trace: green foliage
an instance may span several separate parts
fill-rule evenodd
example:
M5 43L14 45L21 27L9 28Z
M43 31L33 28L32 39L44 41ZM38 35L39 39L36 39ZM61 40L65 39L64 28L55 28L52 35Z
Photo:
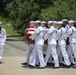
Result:
M50 6L46 9L42 9L42 11L40 15L42 19L46 20L46 21L51 19L51 20L55 19L56 20L60 20L64 18L70 19L74 19L75 21L76 17L76 8L75 10L76 4L76 0L56 0L58 1L54 1L54 5L52 6Z
M42 9L47 8L50 4L51 2L52 4L51 0L46 1L48 0L39 1L41 0L25 0L27 1L23 0L14 0L12 1L10 2L12 3L8 3L6 8L10 14L9 15L9 16L12 21L12 25L14 30L17 30L17 32L22 34L25 28L27 27L30 20L35 20L40 19L41 8Z
M3 15L7 16L7 18L9 18L11 23L12 23L13 30L15 30L19 33L23 35L23 33L26 27L28 27L29 21L32 20L36 20L38 19L47 21L50 20L62 20L64 18L70 19L74 19L75 21L76 17L76 7L75 9L76 5L76 0L1 0L0 5L1 6L2 6L0 9L2 9L2 12L0 12L2 16L3 17L4 17Z

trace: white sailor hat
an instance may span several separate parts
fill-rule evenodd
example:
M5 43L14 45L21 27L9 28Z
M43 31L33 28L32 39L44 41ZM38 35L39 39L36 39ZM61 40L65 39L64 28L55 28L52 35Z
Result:
M29 22L30 24L35 23L35 21L31 21Z
M69 23L74 23L74 20L70 20L70 21L67 22Z
M57 24L61 24L60 25L64 23L62 21L58 21Z
M51 24L53 23L53 21L49 21L46 23Z
M0 22L0 24L1 26L2 22Z
M42 24L46 24L46 22L45 21L41 21Z
M53 24L57 24L57 21L53 21Z
M63 22L67 21L65 22L69 21L67 19L63 19L62 22Z
M40 22L42 21L39 20L35 21L35 24L42 23Z

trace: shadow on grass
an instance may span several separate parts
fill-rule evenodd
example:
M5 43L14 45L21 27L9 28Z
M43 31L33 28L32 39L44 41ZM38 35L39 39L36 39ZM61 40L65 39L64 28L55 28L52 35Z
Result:
M21 35L9 35L6 37L21 37Z
M9 35L11 36L7 36L7 41L24 41L24 37L20 35Z

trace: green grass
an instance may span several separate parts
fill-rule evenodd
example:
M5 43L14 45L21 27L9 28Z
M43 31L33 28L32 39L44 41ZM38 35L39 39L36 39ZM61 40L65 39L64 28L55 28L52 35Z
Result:
M18 31L14 31L11 25L12 24L5 24L7 25L3 25L3 27L6 31L8 37L14 37L16 39L23 40L24 38L24 36L23 36L18 33L16 32Z

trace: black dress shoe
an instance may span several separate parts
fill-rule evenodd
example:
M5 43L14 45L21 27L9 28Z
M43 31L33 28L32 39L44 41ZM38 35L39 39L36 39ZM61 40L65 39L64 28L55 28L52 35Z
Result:
M71 67L76 65L72 63L71 62Z
M64 68L71 68L71 65L67 65L69 66L65 65Z
M36 66L39 66L37 63Z
M23 65L28 65L28 63L20 63Z
M52 63L47 63L47 67L48 66L54 67L54 64Z
M70 64L69 66L66 66L66 68L71 68Z
M60 67L63 67L65 65L63 63L59 63Z
M30 65L27 67L33 68L37 68L35 66Z
M36 69L45 69L45 67L39 67Z
M76 68L76 65L75 65L73 66L72 67L72 68Z
M66 65L62 63L62 64L59 65L63 68L71 68L71 65Z
M51 63L47 63L47 66L50 66Z
M61 67L53 67L53 69L59 69Z

